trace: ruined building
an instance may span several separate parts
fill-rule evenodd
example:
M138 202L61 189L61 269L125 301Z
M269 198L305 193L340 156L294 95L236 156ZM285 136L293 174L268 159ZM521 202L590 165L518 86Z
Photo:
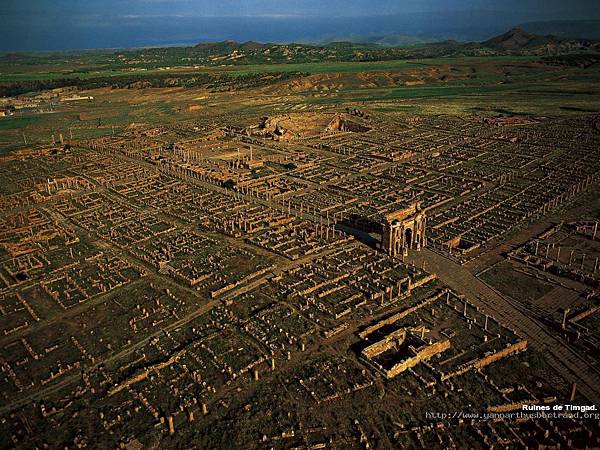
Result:
M425 226L426 228L426 217L424 211L422 211L419 202L415 202L406 208L386 215L384 219L381 247L389 256L395 256L399 254L406 255L409 249L419 250L426 245Z

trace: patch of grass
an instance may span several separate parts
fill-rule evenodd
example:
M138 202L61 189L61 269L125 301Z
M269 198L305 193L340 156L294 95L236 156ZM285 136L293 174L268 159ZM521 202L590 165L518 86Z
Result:
M337 62L315 63L295 63L283 64L261 65L255 65L232 67L226 69L220 68L234 75L245 75L257 73L284 72L299 72L311 74L324 73L348 73L395 70L409 68L416 68L422 66L417 62L406 60L395 60L393 61L371 62Z
M31 124L36 124L41 119L37 116L22 116L20 117L12 117L0 118L0 130L9 130L14 129L23 128Z
M479 278L502 293L518 301L527 302L534 301L554 289L552 285L543 282L516 271L510 262L504 261L482 274Z
M472 86L431 86L409 87L404 86L381 89L360 89L352 91L344 91L344 97L331 97L311 99L311 103L328 103L351 102L355 101L368 102L383 100L397 100L415 98L470 96L500 92L513 91L525 88L526 85L515 85L494 85Z
M141 77L156 74L210 73L227 72L232 75L239 76L261 73L288 72L301 72L310 74L325 73L350 73L410 69L441 65L466 66L491 63L530 62L540 59L536 57L499 56L482 58L476 57L454 58L405 59L381 61L353 62L334 62L300 63L292 61L288 63L259 64L239 65L190 67L188 62L184 65L178 65L176 61L167 68L136 68L141 70L121 69L112 64L103 64L89 70L57 70L57 66L49 66L47 71L31 71L9 72L12 67L1 67L5 73L0 73L0 82L52 80L57 79L86 79L104 77L137 76Z

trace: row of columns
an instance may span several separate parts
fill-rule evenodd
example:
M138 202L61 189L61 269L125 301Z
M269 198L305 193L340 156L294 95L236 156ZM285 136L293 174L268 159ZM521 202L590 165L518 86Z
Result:
M560 260L560 256L562 248L561 246L558 246L556 258L552 259L549 254L550 250L551 249L555 248L555 244L545 244L545 251L544 255L545 259L553 260L561 264L565 264ZM574 250L570 250L569 256L569 260L567 264L569 266L573 265L574 257ZM584 252L581 257L581 261L579 269L583 271L585 262L587 256ZM536 257L540 256L539 247L540 241L536 240L534 253ZM597 256L594 263L593 274L597 273L599 266L599 259Z

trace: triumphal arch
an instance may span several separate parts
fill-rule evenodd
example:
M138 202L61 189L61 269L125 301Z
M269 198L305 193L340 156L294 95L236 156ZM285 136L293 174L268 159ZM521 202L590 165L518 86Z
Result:
M388 214L384 218L382 240L381 244L383 249L388 255L393 256L401 255L406 256L409 250L419 250L426 246L426 237L425 233L426 225L426 218L425 213L421 208L419 202L415 202L405 208Z

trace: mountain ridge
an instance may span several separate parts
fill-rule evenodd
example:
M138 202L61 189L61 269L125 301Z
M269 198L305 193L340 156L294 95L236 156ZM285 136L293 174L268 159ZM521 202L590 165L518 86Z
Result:
M230 64L246 64L302 62L343 61L377 61L397 59L409 59L442 57L519 55L528 56L553 56L575 54L591 54L600 53L600 42L588 39L572 39L549 35L542 36L528 32L524 28L517 26L504 33L482 42L461 42L450 40L423 43L406 47L384 45L374 42L361 43L350 41L336 41L323 44L304 44L296 43L282 44L247 41L242 43L234 41L208 42L200 43L192 48L193 55L205 58L209 63Z
M515 27L507 32L492 38L486 41L482 42L484 46L501 50L505 50L509 51L529 47L532 43L539 42L544 42L552 39L549 37L545 38L528 32L521 27Z

